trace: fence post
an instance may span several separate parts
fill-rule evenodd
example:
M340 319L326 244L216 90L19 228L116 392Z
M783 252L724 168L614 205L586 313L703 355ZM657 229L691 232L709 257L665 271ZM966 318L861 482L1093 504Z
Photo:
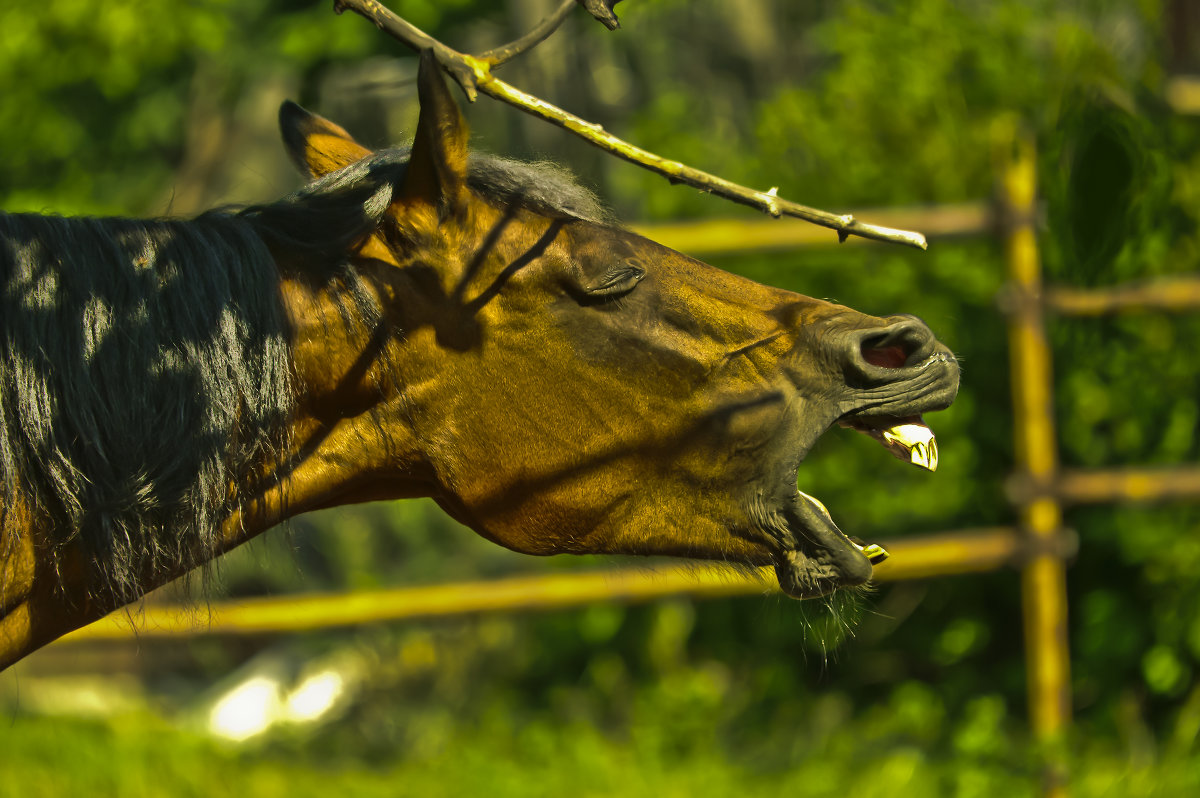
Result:
M1016 132L1016 126L1001 136L1001 189L1005 210L1005 244L1010 289L1008 315L1016 472L1033 489L1017 500L1018 518L1030 551L1021 572L1030 722L1034 738L1044 759L1044 795L1059 798L1068 794L1064 739L1070 722L1070 684L1065 566L1060 542L1063 538L1061 506L1052 486L1058 470L1051 357L1045 330L1041 270L1036 240L1037 192L1035 146L1030 136Z

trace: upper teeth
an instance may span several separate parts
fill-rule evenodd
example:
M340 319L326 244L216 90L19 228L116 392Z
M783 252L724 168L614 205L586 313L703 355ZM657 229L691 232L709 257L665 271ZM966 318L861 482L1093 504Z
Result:
M873 427L861 422L843 421L843 426L850 426L876 439L896 457L928 470L935 471L938 464L938 450L933 432L918 416L886 427Z
M938 463L938 451L935 437L931 429L924 424L904 423L880 431L883 444L898 457L931 471L936 471Z

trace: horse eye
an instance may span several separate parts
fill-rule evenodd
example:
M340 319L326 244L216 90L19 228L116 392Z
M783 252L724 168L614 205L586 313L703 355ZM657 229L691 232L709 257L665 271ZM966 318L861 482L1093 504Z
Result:
M619 297L629 292L644 278L646 271L637 261L624 261L609 268L597 281L590 285L584 286L584 292L590 299L606 299Z

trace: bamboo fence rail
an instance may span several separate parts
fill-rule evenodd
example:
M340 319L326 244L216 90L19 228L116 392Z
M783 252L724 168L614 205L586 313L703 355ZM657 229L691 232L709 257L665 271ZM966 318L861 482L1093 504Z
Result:
M779 593L771 568L757 576L708 565L688 567L635 567L597 571L571 571L473 582L219 602L200 608L146 603L126 613L115 613L65 636L61 642L127 639L134 633L139 639L191 637L203 635L283 634L329 628L442 617L567 609L603 601L635 603L682 595L703 599ZM1021 559L1023 541L1015 528L1001 527L882 542L893 556L876 570L878 581L895 581L993 570Z

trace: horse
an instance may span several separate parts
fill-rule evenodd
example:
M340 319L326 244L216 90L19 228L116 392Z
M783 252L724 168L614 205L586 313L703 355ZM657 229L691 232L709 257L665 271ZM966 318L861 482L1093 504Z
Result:
M803 599L868 582L883 551L843 535L821 503L797 487L797 468L817 439L836 422L869 433L901 455L921 449L922 413L946 408L958 392L958 362L922 321L910 315L878 317L751 281L684 256L622 228L593 196L559 168L469 153L467 125L429 53L418 69L419 118L411 148L371 152L332 122L285 102L279 120L288 154L312 181L273 204L214 210L189 220L85 218L0 214L3 314L0 330L0 668L299 514L352 503L426 496L479 535L518 552L668 555L756 569L772 565L784 593Z

